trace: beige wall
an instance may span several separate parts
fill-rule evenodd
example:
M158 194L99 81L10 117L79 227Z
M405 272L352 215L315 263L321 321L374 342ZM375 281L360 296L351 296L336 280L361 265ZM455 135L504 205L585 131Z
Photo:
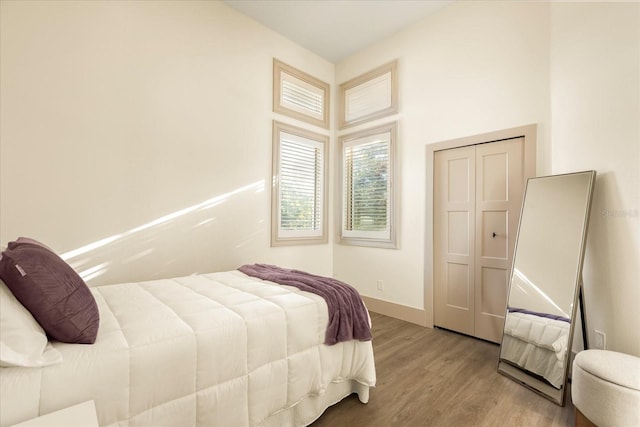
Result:
M595 169L597 174L584 269L585 298L588 327L592 341L594 329L606 333L608 348L640 356L640 91L640 2L622 3L554 3L551 8L551 92L553 173L560 173L576 170Z
M400 248L396 250L364 248L336 245L334 249L334 273L341 279L354 284L367 296L424 311L422 317L427 325L433 322L432 293L432 256L426 248L433 238L425 225L433 223L432 210L424 208L427 202L426 174L431 172L426 162L426 145L438 142L530 124L538 122L538 169L551 170L547 137L549 120L548 6L537 2L490 2L456 2L432 16L336 65L336 85L383 63L398 57L400 97L399 128L399 152L401 199ZM384 290L377 290L377 280L383 280Z
M427 199L425 155L427 144L533 123L538 123L538 174L546 174L596 168L598 176L585 269L589 327L607 333L607 347L640 355L638 264L639 254L640 87L639 46L640 11L638 3L457 2L401 32L334 66L218 2L161 1L155 2L1 2L0 67L0 246L21 235L36 237L65 253L98 241L101 247L68 256L75 267L93 277L91 284L162 277L233 268L245 262L270 262L335 276L356 286L364 295L416 311L427 323L432 321L429 238L424 231L432 221ZM401 191L400 249L390 250L333 245L270 249L269 240L271 130L271 61L274 56L334 86L393 59L399 59L400 91L399 136ZM385 282L383 291L376 290L377 279Z
M94 284L155 278L236 268L246 262L269 262L331 275L331 245L271 249L269 245L272 96L272 62L273 56L332 84L335 66L219 2L161 1L116 2L108 1L53 1L1 2L0 246L20 236L31 236L68 255L70 263ZM100 247L72 256L68 252L95 243Z
M357 286L365 296L393 303L384 309L411 308L406 317L416 318L415 311L422 311L427 325L433 321L430 234L424 232L433 219L425 195L431 191L425 184L425 176L430 170L424 159L425 146L440 141L532 123L538 123L537 170L540 175L594 169L598 171L584 271L588 326L591 340L594 328L607 334L607 348L640 355L639 223L640 219L640 6L637 2L617 3L571 2L567 3L475 1L455 3L436 14L336 65L336 85L394 58L399 58L400 92L399 128L402 199L401 246L399 250L380 250L336 245L334 249L334 271L337 276ZM384 291L376 290L377 279L385 280Z

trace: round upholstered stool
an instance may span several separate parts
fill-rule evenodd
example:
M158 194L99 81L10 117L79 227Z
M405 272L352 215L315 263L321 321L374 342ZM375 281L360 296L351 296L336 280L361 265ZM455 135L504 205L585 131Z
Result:
M577 354L573 363L571 392L573 404L576 409L576 425L590 425L582 418L585 417L589 421L599 427L615 426L626 427L635 427L640 426L640 358L630 355L611 351L599 350L585 350Z

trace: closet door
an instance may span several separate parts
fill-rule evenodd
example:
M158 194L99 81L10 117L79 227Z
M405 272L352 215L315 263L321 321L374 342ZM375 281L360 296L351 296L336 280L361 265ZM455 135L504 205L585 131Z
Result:
M476 201L475 210L476 232L475 244L476 262L474 285L475 337L499 343L502 335L511 266L524 188L523 153L524 137L509 140L476 145Z
M474 312L475 246L474 241L476 223L475 214L475 179L476 173L475 146L439 151L434 154L434 242L434 321L435 325L470 335L474 334L475 316Z
M524 138L515 138L500 141L434 152L434 325L495 342L501 341L510 273L525 180L523 167L524 155L523 150Z

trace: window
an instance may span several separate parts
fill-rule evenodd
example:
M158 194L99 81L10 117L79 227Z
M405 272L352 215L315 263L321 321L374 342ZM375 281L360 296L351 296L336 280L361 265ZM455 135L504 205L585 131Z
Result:
M393 114L398 112L397 60L396 60L346 82L340 85L340 94L339 128L342 129Z
M279 61L274 58L273 80L273 111L282 114L325 128L329 129L329 85L305 73Z
M355 245L396 248L395 199L396 190L395 166L396 122L379 127L341 137L342 191L341 224L340 242Z
M326 225L327 211L325 192L327 185L326 160L327 156L328 136L319 135L306 130L274 121L273 130L273 181L272 204L272 246L299 244L327 243Z

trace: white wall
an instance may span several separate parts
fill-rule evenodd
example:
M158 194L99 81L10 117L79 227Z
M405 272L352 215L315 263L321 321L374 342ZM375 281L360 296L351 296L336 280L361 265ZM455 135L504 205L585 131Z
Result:
M394 58L399 58L400 94L400 122L401 206L401 247L397 250L380 250L336 245L334 252L334 273L340 278L357 286L363 294L395 304L423 310L427 324L432 321L432 280L429 268L423 274L422 265L430 265L424 243L433 237L424 234L425 224L432 224L432 213L425 209L425 173L430 173L424 159L425 146L435 142L532 123L538 123L537 171L541 175L593 169L598 171L584 271L588 326L591 340L595 329L606 332L608 349L640 355L640 261L640 5L636 2L619 3L607 2L476 2L455 2L436 14L336 65L336 85ZM376 290L377 279L385 280L384 291Z
M332 84L335 66L219 2L183 1L148 1L133 2L87 1L71 2L51 1L1 2L0 246L22 235L40 239L60 253L66 253L71 264L94 284L155 278L236 268L246 262L267 262L304 269L321 274L331 274L331 244L271 249L269 243L271 160L272 62L273 56ZM70 252L97 242L101 246L74 256Z
M576 170L595 169L597 173L584 268L584 279L586 311L591 343L594 329L607 333L607 348L640 356L640 2L626 3L554 3L551 8L551 92L553 173L560 173Z
M396 250L367 248L336 245L334 249L334 273L339 278L355 285L364 295L425 311L426 324L432 324L432 276L422 268L431 255L425 253L425 239L433 239L425 234L425 224L433 222L432 212L425 209L426 149L427 144L525 125L538 123L538 166L542 170L550 168L547 139L549 120L548 5L536 2L491 2L456 2L432 16L336 65L336 85L341 83L395 58L399 59L399 154L401 195L400 248ZM383 280L385 290L377 291L377 279ZM427 298L424 303L425 281Z
M38 238L64 253L98 241L106 245L69 259L80 272L95 268L94 284L235 268L244 262L270 262L336 276L356 286L365 295L422 311L429 322L432 318L430 273L425 271L425 225L432 221L432 213L425 209L426 178L425 153L427 144L532 123L538 123L538 174L597 169L598 175L585 268L588 327L606 332L608 348L640 355L639 219L640 121L640 12L638 3L456 2L430 17L334 66L220 3L179 1L137 2L1 2L0 6L0 246L21 235ZM399 58L400 96L399 126L401 185L400 249L389 250L333 245L269 249L269 193L271 148L271 64L274 56L323 80L336 85L391 60ZM376 290L376 280L384 280L384 291Z

